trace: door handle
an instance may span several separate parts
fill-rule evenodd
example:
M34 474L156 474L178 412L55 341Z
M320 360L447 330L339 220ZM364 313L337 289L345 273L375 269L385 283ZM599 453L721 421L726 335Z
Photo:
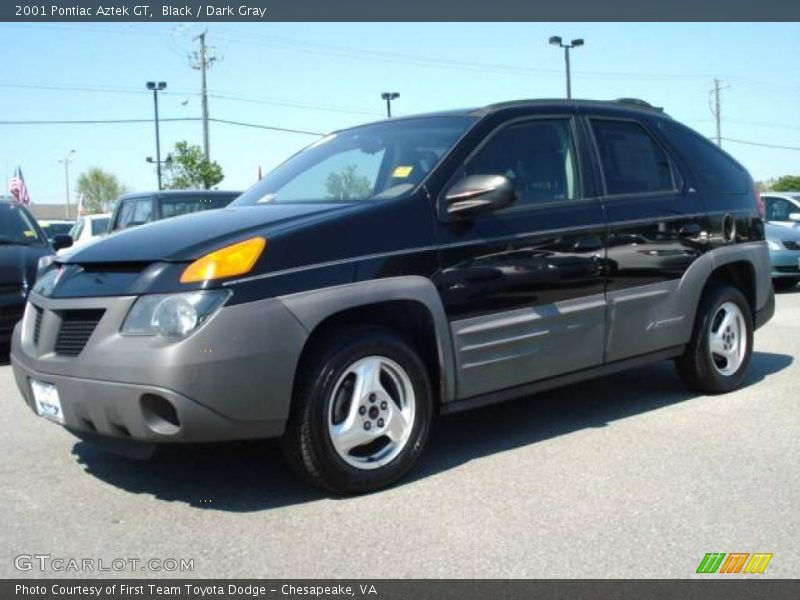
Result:
M579 252L590 252L600 250L603 248L603 240L597 236L588 236L590 237L581 238L576 241L573 246L574 251Z

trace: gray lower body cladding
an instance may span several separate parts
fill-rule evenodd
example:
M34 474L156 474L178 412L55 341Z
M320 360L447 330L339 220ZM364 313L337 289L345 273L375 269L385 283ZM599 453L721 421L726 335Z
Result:
M62 405L66 428L120 438L162 442L216 441L280 436L288 416L295 369L308 333L280 301L273 299L226 307L185 340L171 344L154 336L120 336L119 329L135 297L57 300L34 296L30 301L43 310L36 345L33 340L33 316L29 314L16 329L12 340L12 365L17 383L28 405L34 408L30 379L56 385ZM104 310L103 315L78 357L66 357L57 353L57 334L62 311L77 309Z
M30 301L41 309L38 322L30 310L12 338L12 363L17 383L27 403L33 408L31 379L57 385L67 427L80 433L153 442L217 441L281 436L289 414L295 375L309 333L333 313L379 302L414 301L428 309L435 334L440 371L439 392L443 407L450 403L642 356L661 357L660 352L681 347L689 340L703 288L713 270L732 262L749 262L755 274L755 316L758 327L770 318L774 305L766 243L737 244L713 250L698 258L679 280L575 300L449 323L433 283L425 277L395 277L333 287L225 307L184 341L169 343L156 336L120 336L120 326L135 300L135 296L57 300L33 295ZM71 310L102 311L102 316L77 357L58 352L58 335L64 313Z

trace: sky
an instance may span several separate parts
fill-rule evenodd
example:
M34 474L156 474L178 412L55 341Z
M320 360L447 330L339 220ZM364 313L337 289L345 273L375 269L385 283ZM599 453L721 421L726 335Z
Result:
M709 137L715 134L709 100L714 78L721 79L722 137L788 148L770 148L724 140L723 147L744 164L758 181L800 171L800 23L449 23L322 23L102 24L0 24L0 51L5 63L0 79L0 167L8 178L20 165L34 203L64 203L66 186L64 166L58 160L75 150L69 169L69 189L74 203L77 175L94 166L110 171L132 192L156 188L155 168L144 159L155 154L152 93L145 89L146 80L165 80L169 86L158 98L161 119L200 117L200 72L191 67L190 54L199 48L193 37L205 29L216 60L207 73L211 118L321 133L384 118L383 91L399 92L392 111L399 115L476 106L513 99L564 97L565 84L563 51L547 44L550 35L585 39L585 44L571 53L573 97L595 99L638 97L665 108L667 113ZM309 135L211 122L210 156L222 165L225 175L220 189L245 189L254 183L259 166L266 172L317 137ZM162 159L178 140L202 145L201 122L161 121ZM7 124L14 121L110 120L143 119L141 123L95 124Z

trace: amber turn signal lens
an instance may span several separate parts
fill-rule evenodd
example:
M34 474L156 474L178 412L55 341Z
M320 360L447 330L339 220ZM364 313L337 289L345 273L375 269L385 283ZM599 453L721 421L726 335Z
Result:
M249 272L263 251L266 245L266 240L262 237L255 237L250 239L225 247L210 253L195 261L186 268L180 278L180 283L190 283L225 278L244 274Z

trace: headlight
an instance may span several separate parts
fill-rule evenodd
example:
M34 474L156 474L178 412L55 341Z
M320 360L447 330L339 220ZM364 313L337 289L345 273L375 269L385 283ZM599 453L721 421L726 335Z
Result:
M770 239L768 239L767 242L769 249L777 251L777 250L781 250L781 246L780 242Z
M124 322L121 331L122 335L157 335L169 341L177 341L185 338L213 315L227 300L231 294L231 290L207 290L182 293L148 295L140 297L131 309Z

